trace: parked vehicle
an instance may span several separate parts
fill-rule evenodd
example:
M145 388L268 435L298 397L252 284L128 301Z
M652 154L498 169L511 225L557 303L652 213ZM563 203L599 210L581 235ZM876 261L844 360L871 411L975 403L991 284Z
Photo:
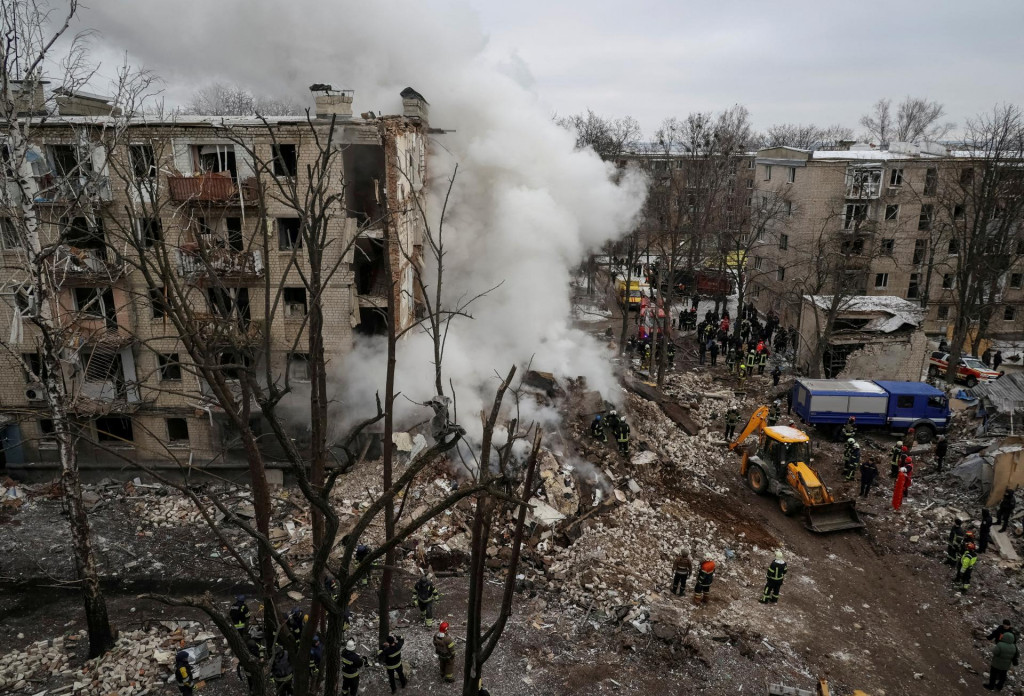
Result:
M659 284L662 289L667 290L670 283L673 296L679 296L696 292L704 296L724 296L731 295L734 290L734 283L730 273L709 269L704 269L696 271L677 270L662 282L656 278L651 281Z
M867 428L886 428L897 431L904 431L911 427L915 428L916 440L923 443L931 441L937 432L944 432L948 426L950 417L948 400L944 392L923 382L810 379L798 379L793 386L793 410L804 422L836 431L854 415L858 431Z
M628 303L628 307L630 311L640 310L647 286L637 279L629 280ZM616 283L616 294L620 306L626 306L627 291L626 288L627 281L623 278L619 278Z
M976 356L968 355L961 355L956 379L963 382L969 387L975 387L979 382L990 381L1000 378L1000 373L988 367ZM930 377L945 377L948 367L949 352L936 351L930 354L928 373Z

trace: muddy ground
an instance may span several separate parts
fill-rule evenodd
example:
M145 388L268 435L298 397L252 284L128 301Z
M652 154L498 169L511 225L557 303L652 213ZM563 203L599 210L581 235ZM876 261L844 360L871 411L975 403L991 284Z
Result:
M991 553L981 556L969 596L953 592L951 570L943 564L945 509L979 510L953 479L931 472L927 449L921 452L912 496L898 513L890 509L888 468L883 465L878 488L857 506L868 525L864 531L821 536L804 529L799 519L782 516L774 500L755 496L738 478L738 460L716 434L695 435L698 462L674 461L667 445L688 436L634 396L624 400L627 417L658 421L648 428L634 421L634 451L661 452L658 462L642 469L616 453L612 442L602 446L586 439L584 417L570 413L563 430L566 448L614 473L636 479L640 493L592 514L576 549L530 549L523 569L534 586L517 595L515 613L485 674L491 694L629 694L640 693L763 694L770 681L812 690L818 678L828 678L836 695L847 696L858 688L873 696L979 694L990 647L981 637L1004 617L1023 623L1020 571ZM228 604L236 575L206 531L192 523L153 528L139 522L138 501L112 495L93 514L94 533L108 581L111 616L122 631L149 626L156 620L200 620L200 615L135 598L141 591L193 592L208 589ZM0 518L0 655L82 629L84 620L76 596L63 585L70 575L65 524L58 501L42 497ZM410 601L411 575L400 581L398 632L407 637L406 661L413 673L408 694L455 693L457 688L440 682L429 645L431 631L420 624ZM708 553L721 560L709 603L701 607L668 593L674 538L665 539L664 531L697 554ZM723 367L698 366L692 337L680 336L675 372L683 390L699 383L726 392L736 386ZM650 624L625 622L580 584L594 576L609 587L622 589L623 605L652 607ZM439 578L440 612L458 635L466 598L465 579L457 575ZM840 483L838 447L811 431L816 444L815 465L840 498L854 496L853 485ZM763 574L776 548L784 549L790 568L778 606L758 603ZM373 587L356 599L354 635L366 654L375 640ZM775 393L767 376L747 380L744 415ZM579 324L604 342L607 327L618 333L618 311L603 299L593 304L613 316ZM242 694L241 683L229 672L199 693ZM381 669L366 670L361 694L389 693ZM862 448L884 457L893 437L883 434L861 435ZM19 693L61 690L68 678L29 682ZM73 640L71 667L82 665L84 646ZM491 611L501 591L496 579L488 587ZM707 408L696 422L720 433L720 423L706 421ZM1007 693L1024 693L1012 670ZM580 568L575 552L594 558L592 567ZM561 562L577 564L563 573L550 571ZM631 367L608 352L625 374Z

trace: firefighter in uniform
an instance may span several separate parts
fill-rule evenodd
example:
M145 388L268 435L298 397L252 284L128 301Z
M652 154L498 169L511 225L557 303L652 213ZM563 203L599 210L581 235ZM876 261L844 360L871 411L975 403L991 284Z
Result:
M392 695L397 692L396 675L403 688L407 687L407 683L402 660L402 648L404 644L404 640L401 636L389 635L386 642L382 642L377 658L385 666Z
M763 375L767 364L768 354L768 350L765 346L758 354L758 374Z
M900 441L892 445L890 462L891 468L890 473L892 478L895 478L898 474L898 470L902 452L902 445Z
M860 462L860 448L858 443L853 438L849 438L847 447L844 458L844 468L843 473L845 481L854 481Z
M449 626L448 622L442 622L439 627L439 632L433 637L433 645L435 653L439 660L439 665L442 676L446 682L454 682L455 641L448 634L448 630Z
M236 595L235 602L232 606L229 612L229 617L235 629L241 634L245 634L248 628L248 624L251 617L251 612L246 603L246 599L244 595Z
M726 411L725 422L725 439L730 442L734 436L737 423L739 419L739 415L738 411L735 407L731 407Z
M614 435L619 421L619 417L616 410L612 409L604 419L604 427L611 431Z
M771 563L767 571L766 582L762 597L760 603L778 603L779 593L785 576L787 572L787 566L783 554L781 550L777 550L775 554L775 558Z
M175 664L175 678L182 696L192 696L195 683L193 673L188 658L188 653L183 650L176 653Z
M434 622L433 613L434 602L439 598L439 594L429 576L424 574L417 582L414 587L416 603L426 626L432 627Z
M591 424L590 429L591 435L597 440L603 442L607 442L607 438L605 433L604 426L601 415L597 414Z
M281 645L275 646L274 660L271 670L271 679L272 683L275 687L278 696L291 696L293 693L293 669L287 653Z
M341 696L356 696L358 691L360 671L363 664L363 658L355 652L356 645L353 640L349 640L346 645L345 649L341 652L342 681Z
M770 407L767 419L768 426L773 426L777 424L780 416L780 402L776 399Z
M946 564L954 567L963 553L964 537L964 530L962 526L962 520L956 518L947 538Z
M620 418L614 431L620 453L624 456L628 456L629 452L629 445L630 427L624 418Z
M697 576L695 587L694 604L700 604L706 601L709 594L711 585L713 581L716 564L710 559L705 559L700 565Z
M685 594L685 587L692 570L692 564L687 551L683 549L676 558L673 564L673 568L674 574L673 578L672 593L681 596Z
M962 594L966 594L969 589L971 576L977 561L977 556L975 552L976 547L974 543L968 543L964 552L959 561L955 578L954 583Z
M846 424L843 426L842 430L843 438L850 439L854 437L856 433L855 418L854 416L850 416Z
M322 660L322 643L319 635L315 633L310 650L309 669L309 679L311 684L318 680L320 673L320 667Z

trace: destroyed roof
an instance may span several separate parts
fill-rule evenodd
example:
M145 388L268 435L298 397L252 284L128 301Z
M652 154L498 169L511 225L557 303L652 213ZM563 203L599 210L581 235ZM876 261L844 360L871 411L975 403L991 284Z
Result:
M1024 408L1024 373L1006 374L999 378L990 382L982 382L972 388L967 390L969 394L983 400L986 405L995 407L999 411L1007 412Z
M429 104L422 94L410 87L406 87L400 94L403 99L417 99L422 101L427 104Z
M846 298L841 301L839 315L860 314L870 315L875 314L881 315L868 322L860 331L866 332L891 333L909 325L914 328L920 326L924 319L924 310L918 305L896 296L873 296L865 295ZM832 295L805 295L804 299L816 305L819 309L828 310L832 301Z

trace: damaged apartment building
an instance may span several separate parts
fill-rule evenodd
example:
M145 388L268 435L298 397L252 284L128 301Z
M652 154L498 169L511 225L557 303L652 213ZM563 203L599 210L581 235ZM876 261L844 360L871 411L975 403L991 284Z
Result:
M922 329L930 335L946 335L957 315L955 287L962 234L953 230L971 225L973 188L987 166L982 153L952 150L939 143L891 143L886 149L846 142L845 149L809 151L784 146L758 150L752 164L756 173L750 205L762 205L768 196L782 196L788 213L755 241L747 262L754 303L762 312L772 308L781 315L783 325L796 325L807 309L804 298L809 295L829 295L835 292L853 297L899 298L916 305L923 311ZM992 337L1017 337L1024 329L1024 244L1018 233L1011 235L1012 243L991 250L994 263L1002 264L987 332Z
M55 289L49 307L64 333L62 352L74 419L85 436L79 442L80 465L100 469L120 466L116 459L167 467L186 459L192 465L235 466L237 441L204 380L193 369L165 309L160 288L152 287L129 256L143 252L166 258L174 280L202 305L196 316L209 322L211 342L221 335L214 329L226 319L244 327L244 339L261 343L269 336L272 374L286 376L300 390L309 379L305 321L310 300L300 276L309 261L295 249L302 246L300 211L276 195L258 195L257 176L292 180L301 196L327 142L339 153L332 161L343 175L331 177L325 194L341 202L327 221L324 268L337 268L322 296L328 364L337 365L360 334L386 334L386 312L393 310L399 330L412 324L419 310L414 280L425 224L420 212L427 172L428 102L412 88L402 92L402 115L353 114L353 92L315 84L315 108L309 115L260 118L208 116L141 117L120 121L121 135L113 147L104 143L118 113L103 96L66 92L46 93L39 83L29 103L49 105L50 117L35 124L27 157L42 245L59 243L47 261ZM41 376L38 328L26 318L38 307L22 285L27 256L13 225L22 208L19 189L8 178L0 218L0 318L6 350L0 352L0 469L25 472L56 467L57 452L43 390L24 369ZM387 263L399 289L396 308L388 308ZM281 290L274 314L265 313L265 287ZM133 246L116 242L129 229L142 242ZM392 242L390 256L385 254L385 233ZM225 346L225 364L236 362ZM125 213L146 210L146 217Z

